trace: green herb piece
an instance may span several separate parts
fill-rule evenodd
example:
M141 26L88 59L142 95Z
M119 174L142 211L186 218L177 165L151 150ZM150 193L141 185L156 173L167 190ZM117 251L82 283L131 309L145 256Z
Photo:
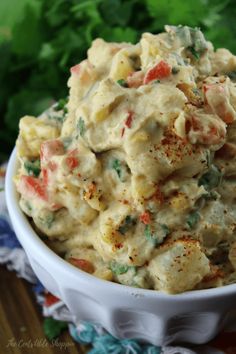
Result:
M123 79L119 79L118 81L117 79L117 84L118 84L123 87L127 88L128 86L127 82Z
M186 222L190 229L193 229L197 224L200 219L200 214L196 211L193 212L189 214Z
M68 102L68 98L63 98L65 99L60 99L57 103L54 108L55 111L58 111L63 110L65 114L66 113L68 112L68 110L66 106Z
M115 274L113 273L116 277L119 283L129 286L135 286L137 285L133 285L140 279L137 279L137 267L133 266L128 266L128 270L124 273L120 274Z
M53 108L54 111L56 112L63 111L62 115L54 115L49 113L48 118L53 120L61 124L65 121L66 115L68 112L68 110L66 106L68 102L68 98L64 98L66 99L60 99L57 103Z
M174 75L178 74L179 70L180 72L179 68L175 67L173 67L172 70L172 74Z
M55 219L55 216L53 212L50 212L45 210L46 213L42 213L44 214L39 216L39 221L49 229L51 228L53 223Z
M193 28L186 26L178 25L180 26L167 26L165 27L168 33L173 34L174 32L185 48L190 51L194 58L198 60L205 50L207 50L208 46L203 34L200 30L199 28Z
M116 172L119 178L121 178L121 174L122 170L120 160L116 159L114 159L112 163L112 167Z
M126 181L129 177L131 172L129 167L125 162L120 160L116 158L109 161L109 168L114 169L112 170L116 171L117 175L122 183Z
M136 272L133 276L131 280L131 284L130 285L134 287L141 288L147 288L148 286L148 280L147 271L141 267L142 268L138 267L138 269L136 266Z
M26 170L29 176L31 176L38 177L41 171L40 164L40 160L38 159L34 161L25 161L24 163L24 167Z
M85 125L84 121L82 117L80 117L78 122L77 124L77 128L79 131L80 136L83 137L83 136L85 132Z
M53 223L55 219L54 213L48 213L45 219L45 224L46 224L48 229L49 229L51 228Z
M45 318L43 324L43 328L45 336L50 340L51 340L59 336L62 331L68 328L68 323L63 321L59 321L52 318L53 317L47 317L49 318Z
M222 179L222 173L216 166L212 165L211 166L207 172L201 176L198 182L199 187L200 186L202 185L205 189L209 191L214 188L218 187L221 183Z
M155 225L155 229L150 225L146 225L145 227L144 234L147 240L152 242L154 245L161 244L163 240L170 232L168 226L164 224L157 224Z
M145 229L144 232L145 236L148 240L152 239L152 237L151 226L149 225L145 225Z
M191 47L186 48L191 52L191 53L196 60L199 60L200 56L200 55L192 45Z
M161 83L161 81L159 80L154 80L153 83Z
M133 218L129 215L127 215L123 223L122 223L118 229L119 232L123 235L133 226L136 224L136 219Z
M2 187L0 187L0 192L4 191L4 188Z
M113 260L110 264L110 268L112 272L116 275L120 275L126 273L129 269L130 267L127 265L120 264L114 261Z
M54 115L48 114L48 119L53 120L59 123L60 124L62 124L65 120L65 115L60 116L58 115Z

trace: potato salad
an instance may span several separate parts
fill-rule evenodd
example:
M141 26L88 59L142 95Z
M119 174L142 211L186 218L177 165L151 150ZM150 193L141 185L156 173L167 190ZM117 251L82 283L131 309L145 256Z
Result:
M109 43L97 38L88 51L87 59L71 68L68 99L62 99L39 117L25 116L20 121L20 132L16 143L19 165L15 181L20 197L20 206L30 219L34 228L48 246L73 265L99 278L135 287L159 290L173 294L195 289L217 287L236 282L236 56L226 49L214 49L212 44L206 41L200 29L184 26L166 26L164 32L157 35L145 32L136 45L128 43Z

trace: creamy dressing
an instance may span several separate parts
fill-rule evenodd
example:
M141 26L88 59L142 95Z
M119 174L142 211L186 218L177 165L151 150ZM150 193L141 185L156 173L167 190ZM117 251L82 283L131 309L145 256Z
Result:
M71 74L68 83L70 89L68 102L61 101L38 118L27 116L21 118L17 149L20 166L15 182L21 196L20 205L23 210L32 220L36 229L50 247L75 266L98 277L128 285L165 291L169 293L179 293L187 290L220 286L236 281L236 226L235 219L236 213L234 193L236 186L236 89L234 81L236 66L236 57L225 49L214 50L212 44L207 42L200 31L186 26L166 26L166 32L156 35L145 32L137 45L126 43L108 43L100 39L95 40L89 50L87 59L71 68Z

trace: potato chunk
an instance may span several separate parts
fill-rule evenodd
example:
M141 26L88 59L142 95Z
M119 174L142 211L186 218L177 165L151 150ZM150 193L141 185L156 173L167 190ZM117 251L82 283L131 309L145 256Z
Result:
M180 239L173 242L170 242L164 245L158 250L156 255L150 262L147 268L150 276L154 284L154 289L164 291L168 293L180 293L194 288L196 284L200 282L210 271L209 261L205 255L201 250L199 242L191 239Z
M32 116L24 116L20 121L19 127L20 129L20 134L17 141L17 145L19 156L29 157L30 158L34 157L38 157L40 152L40 147L43 142L47 140L55 139L59 136L60 132L58 128L54 126L47 124L42 120L36 118Z

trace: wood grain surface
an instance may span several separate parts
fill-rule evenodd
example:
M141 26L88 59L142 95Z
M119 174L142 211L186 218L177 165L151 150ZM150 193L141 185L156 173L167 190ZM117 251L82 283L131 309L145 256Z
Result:
M37 303L32 290L32 286L24 280L17 277L15 273L7 270L4 266L0 266L0 354L59 354L57 353L80 354L87 353L89 348L86 346L82 346L75 342L73 340L67 331L64 331L55 342L51 342L46 339L43 330L43 318L41 314L41 308Z

